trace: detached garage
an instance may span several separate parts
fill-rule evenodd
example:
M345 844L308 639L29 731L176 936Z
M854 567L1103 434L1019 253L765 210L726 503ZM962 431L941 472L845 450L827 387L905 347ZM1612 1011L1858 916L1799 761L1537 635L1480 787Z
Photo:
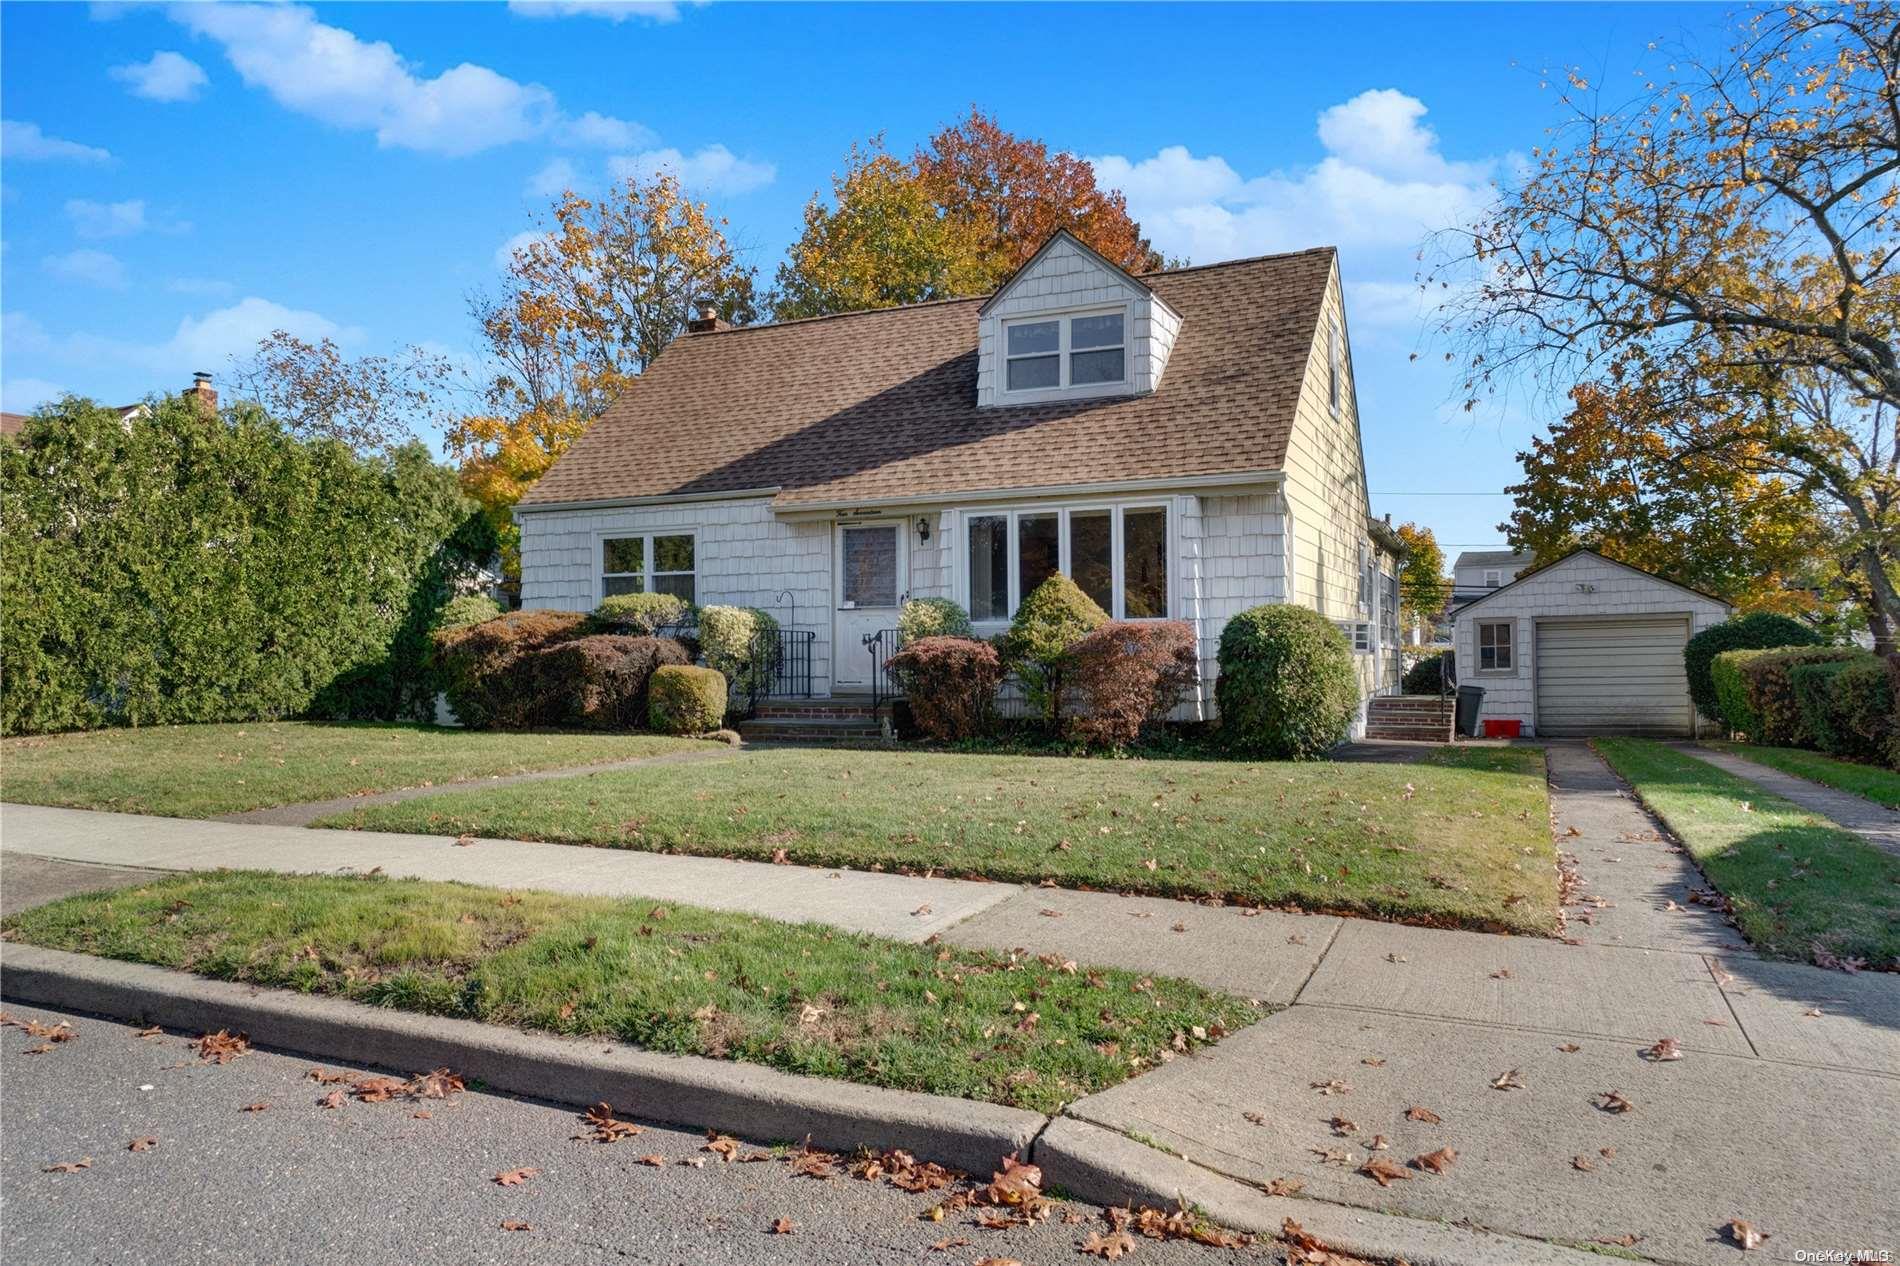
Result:
M1723 601L1582 549L1456 610L1455 644L1458 682L1485 689L1481 718L1519 720L1525 733L1551 737L1622 733L1680 736L1693 733L1695 719L1683 662L1683 644L1696 632L1727 619L1732 609Z

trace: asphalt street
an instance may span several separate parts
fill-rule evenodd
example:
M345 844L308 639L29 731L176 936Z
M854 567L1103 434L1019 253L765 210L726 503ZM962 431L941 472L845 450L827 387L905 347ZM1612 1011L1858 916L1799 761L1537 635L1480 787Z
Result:
M440 1100L318 1105L331 1088L308 1079L309 1059L257 1051L220 1065L200 1062L188 1035L170 1032L144 1039L132 1025L32 1008L7 1007L11 1018L72 1023L74 1038L50 1044L13 1024L0 1029L0 1258L52 1266L70 1263L527 1263L927 1263L948 1266L994 1256L1037 1265L1082 1260L1077 1247L1089 1232L1106 1229L1099 1208L1064 1205L1044 1224L992 1232L965 1210L934 1223L919 1216L945 1193L913 1194L850 1176L822 1180L795 1175L788 1163L726 1163L702 1149L703 1135L657 1126L612 1145L575 1139L586 1128L569 1108L471 1091ZM1268 1246L1236 1251L1143 1240L1135 1259L1145 1263L1279 1262ZM537 1170L518 1185L500 1186L497 1174L526 1167ZM46 1173L46 1167L90 1158L89 1169ZM795 1224L789 1233L772 1232L781 1217ZM525 1222L530 1230L503 1230L503 1221ZM157 1144L134 1152L131 1141L149 1138Z

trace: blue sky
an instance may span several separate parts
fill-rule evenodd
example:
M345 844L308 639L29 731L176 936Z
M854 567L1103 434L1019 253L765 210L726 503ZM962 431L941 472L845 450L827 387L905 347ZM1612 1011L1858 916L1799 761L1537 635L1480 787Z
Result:
M414 342L460 355L474 352L464 295L495 277L497 253L562 182L598 190L617 172L672 166L722 212L766 280L850 142L881 132L902 153L976 102L1013 130L1094 159L1160 248L1198 263L1331 242L1341 248L1374 509L1431 524L1450 548L1493 543L1508 501L1492 494L1515 477L1514 454L1548 414L1466 417L1449 402L1453 385L1424 334L1409 287L1421 235L1481 205L1491 182L1540 142L1557 109L1540 70L1574 64L1613 91L1662 61L1651 40L1719 47L1725 7L1644 5L799 5L554 4L0 5L0 316L0 397L14 411L67 391L117 402L183 386L196 368L219 372L274 326L333 337L358 354Z

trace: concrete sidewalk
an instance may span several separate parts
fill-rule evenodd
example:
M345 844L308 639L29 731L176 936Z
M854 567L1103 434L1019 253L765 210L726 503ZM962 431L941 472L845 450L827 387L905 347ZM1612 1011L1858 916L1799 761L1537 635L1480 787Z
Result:
M70 860L172 869L227 865L302 871L367 869L504 886L651 896L921 939L935 933L963 945L1036 952L1192 979L1286 1009L1213 1047L1070 1106L1070 1117L1185 1157L1134 1147L1150 1174L1192 1173L1196 1192L1236 1210L1259 1205L1259 1184L1280 1178L1327 1202L1580 1245L1638 1235L1634 1251L1662 1261L1730 1261L1719 1227L1739 1216L1771 1232L1762 1260L1791 1260L1796 1248L1900 1248L1900 978L1761 961L1718 913L1695 900L1707 882L1584 744L1550 745L1553 830L1571 872L1568 941L1499 936L1105 894L798 868L550 845L228 825L6 806L0 819L6 849ZM1357 1168L1376 1156L1399 1162L1447 1145L1460 1153L1451 1169L1381 1186ZM1656 1062L1641 1053L1673 1037L1684 1058ZM1609 1090L1634 1104L1626 1113L1597 1106ZM1440 1123L1409 1120L1412 1106L1431 1109Z
M1737 754L1697 744L1673 743L1672 747L1732 775L1754 783L1765 790L1825 818L1887 852L1900 856L1900 813L1861 796L1780 771Z

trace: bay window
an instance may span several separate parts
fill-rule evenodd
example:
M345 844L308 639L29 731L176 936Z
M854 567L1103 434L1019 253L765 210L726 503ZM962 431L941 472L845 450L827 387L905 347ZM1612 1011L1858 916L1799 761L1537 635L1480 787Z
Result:
M1090 598L1116 619L1163 619L1171 613L1168 510L1165 506L1136 505L1124 507L1037 508L967 514L964 538L967 605L974 623L1007 623L1026 596L1055 573L1067 574Z
M695 538L690 534L643 534L602 539L601 597L637 593L662 593L679 597L690 603L696 601Z
M1112 386L1127 383L1126 310L1116 309L1111 311L1073 314L1009 322L1004 325L1004 388L1007 393Z

